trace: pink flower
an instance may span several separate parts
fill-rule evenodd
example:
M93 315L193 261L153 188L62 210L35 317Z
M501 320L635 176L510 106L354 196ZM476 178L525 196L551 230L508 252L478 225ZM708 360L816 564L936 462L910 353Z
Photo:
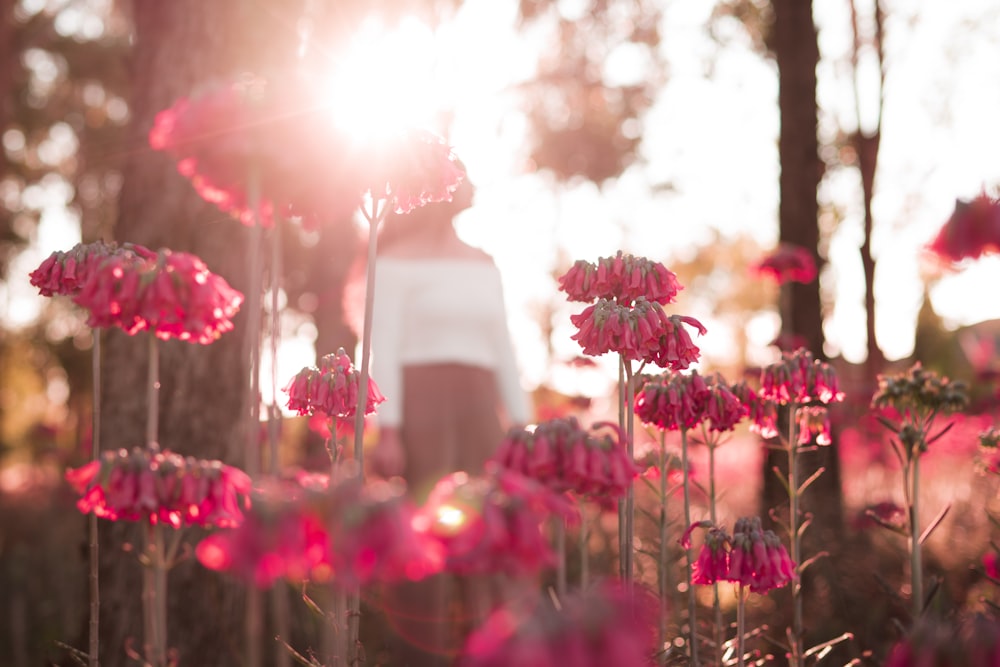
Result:
M996 550L990 550L985 553L982 558L982 563L986 574L990 577L996 580L1000 580L1000 557Z
M694 371L689 374L665 373L644 384L635 399L635 413L643 423L655 425L662 430L686 430L697 426L705 417L705 407L711 394L704 378Z
M792 562L780 540L772 531L762 529L759 517L742 518L737 521L731 541L732 548L729 555L729 569L726 579L750 588L751 592L764 593L774 588L782 587L797 577L796 564Z
M762 368L760 397L782 404L793 403L801 404L816 401L825 404L842 401L845 394L840 390L836 375L831 365L814 358L809 351L801 348L793 353L783 353L781 361Z
M151 257L119 253L109 256L92 271L74 299L76 303L90 311L89 325L96 328L118 326L131 335L147 329L162 339L174 338L195 343L209 344L234 327L232 320L243 300L243 295L230 287L224 279L210 272L202 261L193 254L164 250Z
M287 407L301 415L310 415L321 413L329 417L348 418L356 414L358 402L358 390L360 382L360 371L356 370L343 348L339 348L336 353L323 356L319 362L319 367L305 367L289 381L284 390L289 396ZM365 411L366 416L375 412L376 406L385 400L374 381L369 377Z
M90 276L104 260L113 255L133 256L144 259L155 259L156 254L143 246L128 243L119 245L97 241L89 244L79 243L67 252L58 251L53 253L34 271L30 275L30 283L39 289L42 296L64 295L72 296L78 293Z
M165 523L175 528L185 525L228 527L237 525L242 521L250 491L250 478L243 472L220 462L181 457L173 453L136 448L130 451L123 449L105 452L101 459L66 473L66 479L75 492L81 496L77 504L79 511L111 520L147 521L153 524Z
M453 193L465 177L465 169L458 161L451 148L438 136L422 130L410 129L399 136L390 144L391 150L379 155L372 161L373 171L367 183L375 184L371 195L385 198L393 203L394 212L404 214L431 202L451 201Z
M585 591L574 591L561 600L558 609L549 598L536 593L536 597L499 608L485 622L470 635L457 664L461 667L506 667L512 665L527 667L600 667L607 665L646 665L655 650L656 599L653 595L638 585L630 593L616 583L606 582Z
M610 423L597 424L588 429L583 428L574 416L541 421L533 430L513 429L506 435L493 458L500 466L538 481L557 493L571 492L597 501L606 505L624 495L640 468L629 458L617 426ZM599 433L605 427L611 430Z
M729 569L729 554L728 550L729 538L723 530L712 527L706 535L692 570L692 583L703 585L711 585L718 581L727 580Z
M747 417L751 423L750 430L757 433L764 439L778 437L777 420L777 406L775 402L769 399L765 399L745 382L740 382L732 386L732 391L744 407Z
M596 264L582 260L577 261L559 280L560 289L566 293L570 301L592 302L602 298L612 300L624 305L630 305L641 297L651 302L662 304L672 303L681 287L675 275L659 262L619 252L613 257L601 257Z
M931 253L948 262L958 262L967 258L976 259L985 254L1000 251L1000 200L982 193L970 201L957 200L954 211L927 248Z
M806 248L792 244L782 243L776 250L751 268L753 273L770 278L779 284L790 282L811 283L816 277L817 271L813 254Z
M464 472L454 473L440 480L431 492L414 525L438 540L445 550L445 569L455 574L480 574L503 573L515 576L532 575L554 563L554 555L539 526L557 508L562 511L569 510L550 489L510 470L490 467L483 476L471 477Z
M805 406L797 409L796 416L798 423L798 445L807 445L812 442L814 435L816 444L822 446L831 445L832 439L828 409L824 406Z

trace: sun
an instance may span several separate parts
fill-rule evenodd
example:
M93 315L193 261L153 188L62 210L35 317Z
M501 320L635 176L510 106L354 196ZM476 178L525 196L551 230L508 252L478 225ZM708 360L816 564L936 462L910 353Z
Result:
M363 24L342 56L336 62L325 83L333 122L352 136L362 140L373 141L392 136L406 128L438 129L444 102L443 85L436 73L441 57L440 46L433 30L417 19L407 18L390 28L373 18Z

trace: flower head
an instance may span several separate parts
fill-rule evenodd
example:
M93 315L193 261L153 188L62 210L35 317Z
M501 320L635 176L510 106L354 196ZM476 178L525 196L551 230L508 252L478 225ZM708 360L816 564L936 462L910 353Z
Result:
M349 418L356 414L360 381L360 372L354 368L351 360L343 348L339 348L336 353L326 355L321 358L317 367L305 367L289 381L284 390L289 395L288 408L302 415L324 414L329 417ZM385 400L374 381L369 377L365 414L373 414L377 405Z
M651 302L662 304L671 304L682 287L677 280L677 276L660 263L619 251L615 256L599 258L596 264L580 259L559 279L560 289L566 293L569 300L589 303L602 298L612 300L624 305L632 304L641 297Z
M814 358L807 349L799 349L792 353L783 353L780 361L763 368L761 372L761 387L759 392L761 397L781 404L818 402L824 404L842 401L845 395L840 391L837 377L832 367L827 363Z
M927 247L931 253L948 262L958 262L967 258L975 259L985 254L1000 251L1000 200L982 193L970 201L957 200L954 211Z
M709 530L705 537L692 571L692 580L693 584L710 585L720 581L727 580L729 569L729 537L724 530L713 526Z
M216 461L200 460L168 452L152 451L142 448L104 452L101 458L77 469L67 471L66 478L73 490L81 496L77 504L79 511L111 520L146 521L152 524L164 523L175 528L185 525L228 527L237 525L242 521L251 485L250 478L240 470Z
M806 248L794 244L782 243L776 250L756 264L751 269L755 274L773 279L779 285L789 282L810 283L816 278L817 272L815 261L811 252Z
M732 548L729 555L729 570L726 578L749 588L752 592L765 593L770 589L782 587L797 577L796 565L790 558L779 538L770 530L763 530L759 517L745 518L737 520L731 540Z
M894 375L880 375L878 379L878 387L872 399L872 407L881 409L890 408L904 414L926 415L934 412L950 413L962 410L968 405L969 398L965 383L940 376L932 371L925 370L920 362L916 362L908 371Z
M798 445L806 445L812 442L814 435L816 444L821 446L830 445L832 440L828 409L824 406L803 406L797 410L796 415L798 422Z
M750 430L757 433L763 438L773 438L778 435L777 420L777 405L775 401L763 397L743 380L742 381L731 386L732 392L744 407L746 416L750 422Z
M142 259L155 259L156 253L140 245L127 243L120 246L102 241L87 244L79 243L68 251L56 251L43 261L41 265L30 274L30 283L39 289L40 294L44 296L63 295L73 296L77 294L90 276L104 260L113 255L133 256Z

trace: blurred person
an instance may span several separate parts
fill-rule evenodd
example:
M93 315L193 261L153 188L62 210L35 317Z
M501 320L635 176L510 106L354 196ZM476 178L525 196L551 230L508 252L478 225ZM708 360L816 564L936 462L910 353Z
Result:
M454 225L455 217L472 206L475 188L467 176L448 202L430 203L405 215L390 214L379 231L372 324L372 374L386 398L377 411L378 438L370 457L373 470L384 477L401 475L414 502L423 503L438 480L456 471L479 475L509 428L527 425L533 413L521 382L508 327L500 272L489 254L460 240ZM498 579L440 576L387 589L383 605L389 623L404 642L395 648L393 666L451 665L466 633L483 620L500 596Z

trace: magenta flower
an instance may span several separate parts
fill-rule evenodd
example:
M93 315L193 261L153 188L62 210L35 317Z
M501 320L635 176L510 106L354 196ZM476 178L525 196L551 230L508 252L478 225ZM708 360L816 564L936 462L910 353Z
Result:
M797 409L796 416L798 423L798 445L808 445L815 435L816 444L822 446L830 445L832 441L830 422L828 410L825 406L807 406Z
M598 299L608 299L624 305L630 305L641 297L653 303L671 304L682 287L677 280L677 276L660 263L619 251L614 257L601 257L596 264L580 259L559 279L559 288L566 293L569 300L590 303Z
M710 585L716 582L727 580L729 569L729 538L725 531L713 526L706 535L692 570L692 583L702 585Z
M958 262L967 258L976 259L986 254L1000 251L1000 200L983 193L970 201L957 200L954 211L933 240L928 244L927 249L936 256L948 262Z
M229 286L223 278L211 273L203 262L193 254L164 250L151 258L119 253L109 256L92 271L74 299L76 303L90 311L89 325L96 328L117 326L131 335L147 329L160 339L174 338L194 343L209 344L234 327L232 320L243 300L243 295Z
M415 522L416 526L438 540L445 550L445 570L457 574L506 574L514 576L529 576L554 563L554 556L547 540L541 531L541 524L553 513L572 519L574 511L571 505L545 486L513 471L489 465L484 475L472 477L463 472L454 473L441 479L431 492Z
M757 433L764 439L778 437L777 420L777 404L772 400L764 398L745 382L741 381L731 387L733 393L741 403L746 411L746 416L750 422L750 430Z
M329 417L348 418L355 415L358 403L358 395L360 380L360 372L354 368L351 360L343 348L339 348L336 353L325 355L319 360L319 367L305 367L289 381L284 390L289 396L287 407L301 415L323 414ZM369 377L366 404L366 415L374 413L378 404L385 400L374 381Z
M457 664L463 667L506 667L513 665L528 667L602 667L606 665L647 665L656 649L655 621L657 604L654 596L639 585L629 592L617 583L605 582L585 591L574 591L561 600L557 609L546 596L538 594L535 598L499 608L485 622L470 635Z
M779 538L771 530L763 530L759 517L745 518L738 519L731 540L731 550L729 556L729 571L726 578L749 588L752 592L765 593L774 588L782 587L797 577L795 570L796 564L792 562Z
M574 416L541 422L533 430L513 429L505 437L493 458L500 466L540 482L557 493L571 492L597 501L603 505L609 505L624 495L640 469L629 457L617 425L608 423L597 424L589 429L583 428ZM607 427L611 431L598 432L602 427Z
M761 386L759 393L762 398L774 401L780 404L819 402L825 404L842 401L845 394L840 390L836 375L831 365L814 358L808 350L800 349L792 353L783 353L781 361L763 368L761 372Z
M700 353L682 324L693 326L702 334L707 330L694 318L676 315L667 316L659 305L639 296L631 307L602 298L581 312L570 317L570 322L579 328L571 338L580 344L585 354L596 356L609 352L616 352L626 359L644 361L675 370L682 370L698 360Z
M775 251L750 268L754 274L772 279L779 285L789 282L810 283L816 278L817 270L813 254L806 248L792 244L782 243Z
M635 396L635 413L643 423L655 425L662 430L690 429L705 421L709 429L719 432L732 430L748 411L718 373L704 377L693 371L689 374L665 373L644 383Z
M41 295L45 296L62 295L74 296L79 292L90 276L102 262L113 255L131 256L140 259L152 260L156 258L156 253L140 245L127 243L120 245L97 241L89 244L79 243L68 251L58 251L53 253L34 271L30 275L30 284L38 288Z
M175 528L187 525L230 527L238 525L248 504L251 482L249 477L240 470L216 461L200 460L171 453L136 448L130 451L123 449L105 452L99 460L93 461L80 468L67 471L66 478L73 490L81 496L76 506L83 513L93 512L96 516L110 520L147 521L152 524L165 523Z

